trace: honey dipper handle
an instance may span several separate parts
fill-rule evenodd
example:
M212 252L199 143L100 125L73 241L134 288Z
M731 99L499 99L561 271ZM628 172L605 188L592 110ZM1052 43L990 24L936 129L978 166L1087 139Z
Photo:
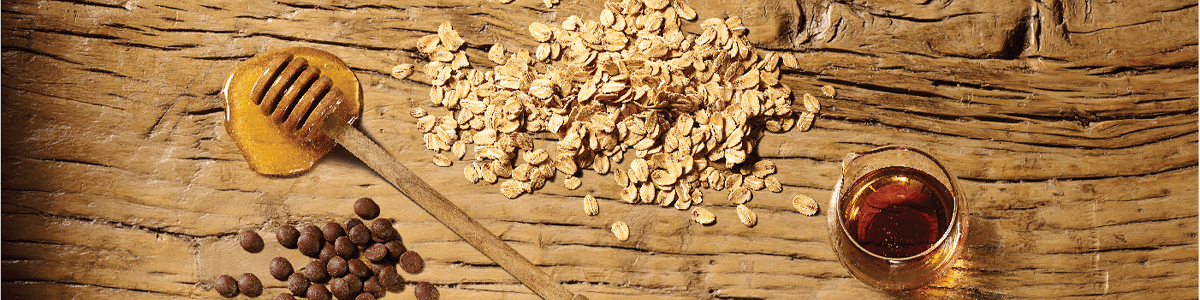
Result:
M544 299L587 299L582 297L578 298L541 270L465 213L383 150L380 146L353 127L337 114L330 113L320 125L324 133L348 150L429 213Z

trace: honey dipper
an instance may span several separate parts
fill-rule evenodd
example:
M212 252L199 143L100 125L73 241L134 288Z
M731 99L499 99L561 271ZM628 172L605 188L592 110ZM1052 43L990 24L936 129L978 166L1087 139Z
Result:
M544 299L588 299L581 295L574 295L469 216L388 154L381 147L351 125L361 111L362 94L357 79L341 59L327 52L310 48L296 47L261 53L240 64L227 81L223 93L226 103L226 127L253 169L258 172L271 175L294 175L305 171L332 148L334 141L343 146L425 210Z

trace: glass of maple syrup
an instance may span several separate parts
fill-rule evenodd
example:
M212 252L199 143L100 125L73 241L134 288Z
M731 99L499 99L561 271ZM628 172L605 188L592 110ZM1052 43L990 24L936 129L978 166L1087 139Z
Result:
M840 262L854 276L868 285L879 289L896 291L913 289L925 286L944 276L951 267L964 246L967 232L967 207L954 176L928 153L906 146L888 146L865 152L848 154L843 158L842 173L830 201L828 219L831 242Z

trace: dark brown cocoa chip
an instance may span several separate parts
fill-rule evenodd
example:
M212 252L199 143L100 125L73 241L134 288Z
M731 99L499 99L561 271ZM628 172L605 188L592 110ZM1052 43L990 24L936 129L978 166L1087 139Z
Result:
M365 226L364 222L361 219L353 218L349 220L346 223L344 228L349 232L349 230L359 225L363 225Z
M238 287L241 292L245 295L249 297L256 297L262 294L263 290L263 286L260 280L254 274L250 273L245 273L238 278Z
M292 264L285 258L281 257L276 257L271 260L269 267L270 274L276 279L280 281L284 281L288 280L288 277L292 275L294 271Z
M374 241L382 243L394 239L398 234L396 230L392 226L391 219L377 219L372 222L370 228L372 234L372 238Z
M257 253L262 251L264 247L264 243L261 237L257 232L251 230L242 231L239 235L239 242L241 247L246 251L253 253Z
M236 296L239 291L238 286L238 282L232 277L228 275L220 275L214 282L214 289L222 296L227 298L231 298Z
M348 273L348 265L347 261L340 257L336 256L331 258L327 264L327 270L330 276L335 277L339 277L343 276Z
M353 208L356 214L361 218L365 220L370 220L376 218L379 214L380 208L372 199L368 198L361 198L354 202Z
M301 233L293 226L289 225L285 225L276 230L276 235L277 241L286 248L291 249L295 249L297 246L297 241Z
M334 249L336 254L341 257L345 259L349 259L353 258L355 254L357 254L358 247L350 241L349 237L345 236L342 236L337 238L334 242Z
M370 294L378 298L385 296L386 291L379 281L378 277L373 276L366 280L363 284L363 294Z
M335 248L333 244L325 244L319 254L319 259L327 263L331 258L338 256L336 252Z
M400 257L400 267L406 272L411 274L421 272L419 271L423 270L424 264L423 260L417 252L413 251L405 251Z
M408 250L406 248L400 240L393 240L385 243L385 245L388 249L389 257L394 260L399 260L400 256Z
M335 298L344 300L349 299L351 294L350 290L345 282L342 278L335 278L330 281L329 287L330 291Z
M315 284L310 285L306 293L308 300L331 300L331 295L329 290L322 284L318 283L313 283Z
M382 273L383 269L388 266L392 266L393 264L391 261L383 260L378 262L370 261L366 262L373 273L377 275Z
M295 300L295 298L292 293L291 293L283 292L285 293L280 293L276 298L276 300Z
M372 241L371 233L365 225L359 224L350 228L347 236L351 242L356 245L361 246L368 244Z
M379 274L379 279L380 285L389 290L398 290L403 282L403 278L399 275L394 267L390 266L385 266Z
M298 248L301 253L310 257L318 257L324 243L322 235L311 233L301 233L301 234L298 240Z
M340 224L329 222L324 226L322 230L323 234L325 240L331 242L331 243L339 237L347 234Z
M354 300L375 300L378 298L373 295L368 293L362 293L358 295Z
M364 257L372 261L377 262L383 260L387 255L387 247L383 244L375 244L364 251Z
M421 282L417 284L414 290L414 294L418 300L436 300L439 298L439 294L436 288L431 284L427 282Z
M303 274L299 273L295 273L288 277L287 286L289 291L294 295L306 295L310 282Z
M352 275L348 275L341 278L347 284L347 286L351 292L351 295L355 295L361 292L363 283L361 279L356 276Z
M314 234L323 235L323 233L319 227L310 223L299 228L300 233L303 234L310 233Z
M325 282L329 280L329 276L326 264L319 260L313 260L305 267L304 272L305 278L314 283L321 283Z
M368 266L362 261L358 259L349 259L348 262L348 271L352 274L361 278L365 278L371 276L372 272Z

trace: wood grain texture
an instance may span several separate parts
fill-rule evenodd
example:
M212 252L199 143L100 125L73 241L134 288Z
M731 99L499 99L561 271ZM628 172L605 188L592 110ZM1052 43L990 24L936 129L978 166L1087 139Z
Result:
M536 0L499 1L215 1L27 0L3 2L2 95L2 289L11 298L219 298L210 285L217 275L253 272L264 278L267 296L286 290L266 273L266 261L280 255L302 262L302 257L271 242L263 253L248 254L236 247L236 231L253 229L268 237L279 225L346 220L352 216L351 201L363 196L379 200L384 216L399 220L405 244L425 256L427 269L404 279L435 283L445 299L534 299L534 294L415 205L350 154L338 149L305 175L283 178L261 176L250 170L223 126L222 84L237 63L259 52L298 45L330 51L345 60L363 84L364 116L356 126L482 224L569 289L593 299L695 299L918 298L939 299L1072 298L1179 299L1197 296L1198 164L1197 3L1184 1L1102 2L1090 1L937 1L920 4L898 1L753 1L747 5L691 0L702 18L742 15L757 47L797 54L801 68L784 71L784 82L797 92L818 94L822 84L837 87L837 99L823 99L823 112L810 131L764 136L757 153L777 163L784 194L757 193L751 203L759 217L758 227L742 227L721 192L706 191L706 206L718 216L716 226L688 223L686 211L622 203L611 179L585 171L581 189L568 191L557 180L538 192L510 201L499 194L497 185L471 185L461 177L462 160L447 168L434 167L407 110L428 104L429 77L419 72L403 81L387 76L393 64L422 62L415 50L415 40L449 21L465 37L473 66L487 68L486 49L497 42L509 49L534 48L525 26L534 21L557 25L572 14L594 19L602 1L568 1L549 9ZM972 209L967 251L948 276L929 287L906 293L884 293L867 287L846 273L829 247L824 216L804 217L789 207L796 192L827 200L843 154L890 144L907 144L934 153L961 178ZM607 226L619 219L631 225L628 242L614 240ZM583 215L580 199L590 192L600 200L600 216ZM412 299L411 287L386 299ZM686 23L684 29L696 32L699 23Z

